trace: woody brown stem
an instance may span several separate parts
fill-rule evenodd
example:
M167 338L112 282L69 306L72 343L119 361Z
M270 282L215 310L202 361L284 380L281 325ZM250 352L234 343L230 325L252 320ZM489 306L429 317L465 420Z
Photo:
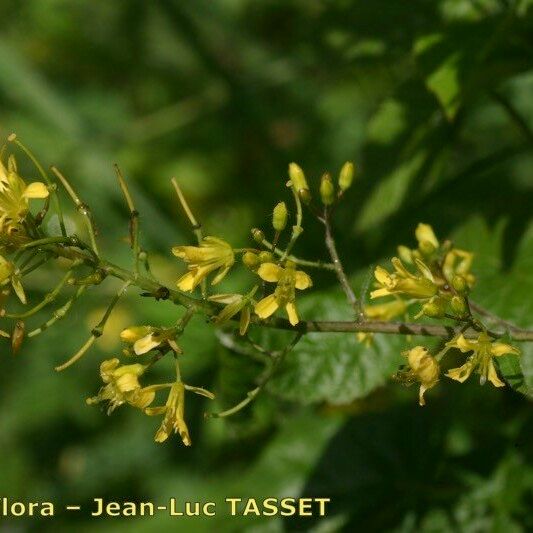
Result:
M281 318L264 320L254 317L251 323L263 327L306 333L349 333L360 332L440 337L446 339L461 333L467 338L477 338L479 332L472 328L464 329L464 327L400 322L360 321L302 321L294 327L286 320ZM130 283L146 292L146 294L155 298L167 299L177 304L212 317L220 312L220 306L215 303L196 298L180 291L168 287L144 276L138 276L134 273L119 266L104 260L98 260L84 251L74 247L50 243L42 249L52 247L55 255L72 259L82 259L88 266L101 269L109 275ZM533 331L515 327L509 331L511 340L518 342L533 342Z

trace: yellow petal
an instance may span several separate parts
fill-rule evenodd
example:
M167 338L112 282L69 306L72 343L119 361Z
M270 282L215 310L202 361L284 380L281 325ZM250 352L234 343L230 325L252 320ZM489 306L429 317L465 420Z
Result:
M254 309L256 314L263 319L267 318L277 311L279 306L277 302L274 293L260 300L256 305Z
M281 267L273 263L262 263L257 272L260 277L265 281L270 282L278 282L283 271Z
M489 362L488 369L488 375L487 377L490 382L496 387L504 387L505 383L500 380L497 374L493 361L492 360Z
M147 390L141 389L135 392L127 401L133 406L140 409L144 409L148 407L152 403L155 398L155 392Z
M138 355L142 355L148 352L161 344L161 339L157 337L152 334L150 334L136 341L133 346L134 352Z
M418 258L415 258L415 263L418 269L423 276L427 279L432 282L434 282L434 278L428 266Z
M311 277L306 273L302 271L296 271L295 274L295 287L300 290L303 290L308 288L312 286L313 285Z
M470 361L460 367L449 370L446 374L446 376L458 381L462 383L470 376L472 372L474 367L473 363Z
M195 285L195 277L193 272L188 272L180 278L177 282L177 285L180 290L185 291L191 291L194 289Z
M466 339L465 339L463 335L459 335L456 339L449 342L447 346L458 348L461 352L465 353L469 351L475 351L477 347L477 344Z
M408 271L399 258L395 257L394 256L391 260L392 265L393 265L395 270L401 277L410 278L414 277L412 273Z
M48 189L44 183L40 182L34 182L29 184L24 191L23 196L27 198L41 199L49 197L49 193Z
M299 323L299 319L296 308L294 302L291 302L286 305L286 311L288 315L289 321L293 326L297 325Z
M391 294L393 294L386 288L382 288L375 290L370 293L370 298L373 299L380 297L387 296Z
M503 356L501 355L509 354L520 355L520 350L513 346L503 343L498 342L494 342L491 346L491 354L496 357Z
M383 285L389 285L391 281L391 277L389 273L383 267L379 266L378 265L375 269L374 274L375 277L378 282Z
M117 388L120 392L129 392L141 388L139 383L138 378L135 374L128 373L123 375L122 375L116 380L115 384Z

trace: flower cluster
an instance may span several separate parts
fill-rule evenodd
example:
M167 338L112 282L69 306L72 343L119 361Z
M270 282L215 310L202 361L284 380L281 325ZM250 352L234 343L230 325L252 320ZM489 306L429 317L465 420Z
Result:
M183 382L179 363L185 355L180 339L195 314L205 314L208 323L245 337L245 341L269 363L256 386L236 406L211 416L228 417L246 406L262 391L280 363L307 331L326 331L331 324L312 317L301 324L298 295L314 286L308 268L322 269L336 277L353 314L343 324L368 346L377 332L394 332L411 336L436 326L443 341L436 354L419 344L403 352L407 362L394 376L406 385L419 383L419 405L425 405L427 391L436 387L443 375L462 384L476 371L481 382L503 387L496 358L521 353L484 325L469 297L476 280L472 272L473 254L456 246L449 240L440 241L429 224L420 223L415 230L416 247L400 246L389 267L376 266L369 304L365 300L367 289L359 299L341 263L331 221L334 210L357 177L353 163L344 163L336 180L326 172L312 189L302 169L295 162L289 165L286 185L294 203L277 202L272 209L268 229L251 228L252 245L237 249L220 236L204 236L177 183L173 180L178 199L192 227L197 243L172 247L172 254L183 262L184 269L176 282L177 290L160 283L151 272L148 255L139 242L139 216L120 170L116 174L130 213L130 244L135 266L131 272L102 258L91 213L67 180L55 167L51 168L86 223L87 240L67 231L53 181L31 153L12 135L8 140L18 145L34 163L44 182L28 182L21 177L13 154L4 161L0 151L0 319L15 320L10 332L0 330L0 336L10 338L13 354L18 352L24 338L37 336L63 318L87 287L101 284L109 275L123 281L100 321L91 329L89 338L69 360L56 368L59 372L79 360L101 336L114 307L131 285L142 289L144 296L170 300L186 309L181 316L164 325L132 325L120 331L121 357L106 358L100 365L101 386L97 394L85 400L90 405L105 405L108 414L125 405L149 416L161 416L161 423L155 434L155 442L163 442L176 432L185 446L192 444L185 413L187 392L213 400L213 392ZM24 305L28 302L22 283L26 275L59 257L68 270L42 300L21 312L9 312L5 304L12 291ZM323 229L325 246L330 262L301 259L293 250L304 231L304 212L308 211ZM296 336L282 350L273 350L254 341L248 330L253 325L293 330ZM26 320L62 296L67 287L77 288L39 327L26 331ZM240 264L248 284L241 291L219 292L213 291ZM169 382L150 383L150 370L164 357L174 362L175 374ZM391 324L392 320L409 320L409 316L442 320L447 325ZM58 218L60 234L48 233L43 222L52 208ZM43 199L41 211L32 213L32 199ZM462 359L459 366L445 359L451 354ZM219 336L237 344L238 339L224 333Z
M377 288L370 293L372 299L393 295L395 299L385 303L372 314L372 306L365 308L365 314L373 320L377 316L385 320L392 318L393 313L387 313L387 309L398 310L397 315L407 310L409 306L418 303L420 307L415 319L425 316L431 318L445 318L467 325L478 332L477 338L468 339L462 334L457 335L444 344L444 348L434 356L424 346L417 346L405 352L408 362L408 370L400 370L394 377L407 385L416 381L420 383L420 405L425 405L424 393L435 386L439 380L443 359L452 348L471 355L461 367L448 369L445 376L462 383L475 371L479 372L481 385L489 381L498 388L505 385L498 375L493 358L505 355L519 355L520 351L515 347L497 340L489 335L485 327L471 314L468 295L476 280L471 271L474 254L454 247L450 241L440 242L430 225L420 223L414 232L419 245L415 250L400 245L397 256L391 260L394 270L391 274L379 265L374 272ZM399 301L404 303L404 310L400 311ZM405 264L415 268L409 271Z

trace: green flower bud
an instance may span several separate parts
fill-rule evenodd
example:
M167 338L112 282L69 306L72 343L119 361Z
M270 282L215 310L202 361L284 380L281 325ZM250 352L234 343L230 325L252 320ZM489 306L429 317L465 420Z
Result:
M284 230L287 224L288 212L285 202L280 202L274 207L273 214L272 223L274 228L278 233Z
M413 257L412 250L407 247L403 245L399 245L397 249L400 259L405 263L412 264L413 262Z
M245 266L252 270L256 270L258 266L259 266L261 262L258 255L252 252L246 252L242 257L242 261Z
M309 190L305 175L303 171L300 166L293 162L289 164L289 177L293 187L296 191L305 190Z
M434 318L442 318L445 314L447 305L447 301L442 298L435 298L423 305L422 310L423 314L429 317Z
M455 275L452 280L452 285L453 287L458 293L463 294L467 292L468 292L469 287L467 281L463 276L459 275Z
M272 253L267 251L263 251L258 256L260 263L265 263L274 261L273 260L273 255Z
M335 197L335 189L331 177L328 173L324 173L321 179L320 188L320 194L322 202L326 207L334 203Z
M344 192L350 188L352 184L355 174L355 168L353 162L346 162L343 166L340 172L338 182L340 190Z
M251 231L252 236L254 240L258 243L262 243L265 238L264 232L261 230L257 228L253 228Z
M312 198L309 189L304 172L303 171L300 166L295 163L290 163L289 168L289 174L290 182L296 192L303 203L308 204L310 203Z
M465 299L461 296L453 296L451 300L451 307L456 314L460 316L467 314L468 308Z

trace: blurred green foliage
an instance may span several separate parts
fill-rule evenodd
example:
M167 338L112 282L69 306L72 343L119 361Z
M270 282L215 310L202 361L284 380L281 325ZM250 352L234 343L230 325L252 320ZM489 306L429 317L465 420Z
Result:
M154 253L154 271L171 284L182 268L169 255L170 246L193 240L170 189L169 178L176 176L209 233L231 236L234 245L246 245L249 227L267 225L272 206L283 198L287 164L297 160L315 180L325 169L336 171L346 159L357 162L359 180L337 213L338 244L350 272L360 281L372 264L393 253L397 243L411 244L413 227L421 220L433 224L440 236L453 236L462 247L475 250L479 302L520 326L533 328L533 227L530 221L533 203L533 3L529 0L371 0L218 0L117 0L113 2L51 0L3 1L0 6L0 134L15 132L48 164L60 166L93 209L107 257L127 264L127 213L114 179L112 164L118 162L130 180L141 216L143 244ZM187 406L194 446L186 450L174 439L159 447L152 442L156 422L124 409L108 417L83 402L98 389L97 363L119 348L115 339L120 328L131 323L172 324L178 311L170 305L133 297L123 303L99 346L74 368L58 376L52 368L77 349L102 312L115 287L108 281L75 309L62 325L27 343L15 359L2 343L0 389L0 495L87 505L93 497L163 502L172 496L188 501L246 497L314 495L332 497L331 513L322 522L260 518L172 519L165 517L97 522L75 514L62 514L53 521L1 520L0 531L65 528L86 531L157 531L167 526L179 531L399 531L519 532L533 529L532 404L514 391L444 382L428 394L427 407L419 409L414 392L386 382L405 340L377 338L376 348L365 350L350 337L307 338L291 356L266 395L235 419L202 421L202 412L211 407L194 398ZM219 407L233 404L252 386L262 366L220 346L199 317L185 335L184 373L189 382L217 390ZM344 317L344 304L329 273L315 278L327 288L303 302L303 316ZM321 228L310 224L302 238L301 256L324 258ZM524 345L519 388L526 393L533 387L533 349ZM51 270L34 275L29 288L42 295L53 282ZM238 290L248 283L243 273L225 287ZM82 225L71 208L68 224Z

